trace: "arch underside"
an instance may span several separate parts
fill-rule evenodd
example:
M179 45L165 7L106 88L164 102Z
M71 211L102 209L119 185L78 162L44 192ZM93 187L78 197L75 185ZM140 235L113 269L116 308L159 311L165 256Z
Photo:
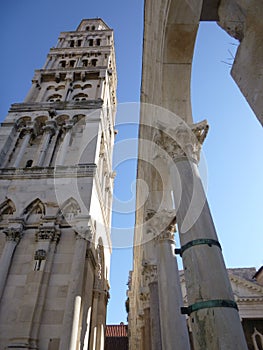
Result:
M163 107L174 113L188 123L192 123L191 98L190 94L191 76L191 69L195 42L199 21L217 21L221 28L229 34L240 41L240 43L231 72L232 76L260 122L263 125L263 91L262 87L263 29L262 17L263 13L263 3L256 0L247 1L240 0L145 0L144 17L144 32L143 65L141 91L141 102ZM141 113L141 121L144 121L144 113Z

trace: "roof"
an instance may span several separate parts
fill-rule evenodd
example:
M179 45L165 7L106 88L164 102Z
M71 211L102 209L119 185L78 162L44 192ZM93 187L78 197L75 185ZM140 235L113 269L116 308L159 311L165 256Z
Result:
M126 337L128 336L127 329L128 326L123 324L119 324L117 325L107 325L106 328L106 337Z

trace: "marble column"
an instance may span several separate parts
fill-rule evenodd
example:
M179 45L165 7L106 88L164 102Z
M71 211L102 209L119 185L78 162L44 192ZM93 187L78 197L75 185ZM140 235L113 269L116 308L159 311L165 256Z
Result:
M181 308L183 305L183 300L178 269L177 260L174 252L175 248L174 236L175 226L175 210L166 210L164 209L157 212L153 210L148 210L151 214L146 222L147 232L152 234L155 240L157 260L158 283L160 318L162 345L163 349L167 350L175 348L185 350L190 349L190 345L186 320L185 316L181 314Z
M159 129L156 133L155 140L158 147L162 148L167 160L168 171L170 172L172 181L176 208L176 214L180 237L181 247L177 252L181 254L183 261L188 303L188 308L183 308L181 312L189 314L191 322L195 350L207 349L211 350L226 349L236 349L245 350L247 347L230 283L215 229L199 173L197 164L199 160L201 147L208 130L206 121L189 126L183 122L178 124L174 129L159 124Z
M21 227L11 227L4 230L4 232L6 236L6 241L0 260L0 300L1 300L5 287L6 281L13 256L16 247L20 240L22 236L23 228L20 224L19 226Z
M79 232L76 235L76 240L71 270L71 276L68 291L66 303L62 329L62 333L59 350L74 350L77 348L78 338L77 336L78 332L78 328L81 323L80 314L80 310L82 306L83 301L80 299L84 296L82 295L86 256L87 246L88 241L91 239L91 233L89 229L83 233Z
M33 125L28 125L22 129L21 134L22 135L23 135L22 143L20 147L19 151L14 162L13 167L17 168L18 166L19 168L22 159L24 155L26 149L32 136L34 132L34 128Z
M56 122L54 121L47 121L47 122L43 129L44 129L44 132L43 137L41 142L39 151L38 156L38 158L36 162L36 166L40 166L38 167L44 166L45 159L49 144L51 137L55 134L56 128Z

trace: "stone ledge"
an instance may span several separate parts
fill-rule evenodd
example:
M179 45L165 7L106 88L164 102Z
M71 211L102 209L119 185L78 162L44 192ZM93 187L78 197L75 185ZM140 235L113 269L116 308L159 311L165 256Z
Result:
M69 166L45 167L18 168L10 168L0 169L0 179L6 180L9 179L21 179L52 178L63 178L86 177L94 177L96 172L96 168L97 168L96 164L79 164L81 165Z

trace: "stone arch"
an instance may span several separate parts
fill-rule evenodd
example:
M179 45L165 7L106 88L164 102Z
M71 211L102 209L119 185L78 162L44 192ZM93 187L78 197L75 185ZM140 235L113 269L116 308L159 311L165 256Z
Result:
M30 116L26 116L19 118L16 123L16 124L18 127L19 128L25 127L30 121L31 123L31 119L32 120Z
M5 220L5 218L10 216L13 215L16 210L16 208L14 203L11 199L7 199L2 203L0 205L0 220Z
M45 211L45 206L42 201L38 198L37 198L29 204L24 210L22 216L23 214L26 223L28 224L37 222L45 215L46 209Z
M57 125L62 126L60 125L66 124L64 123L70 119L69 115L66 115L62 114L64 115L59 115L59 116L55 118L55 120L57 124Z
M57 217L58 221L68 221L80 214L81 210L80 206L76 200L72 197L70 197L64 202L60 208L57 213Z

